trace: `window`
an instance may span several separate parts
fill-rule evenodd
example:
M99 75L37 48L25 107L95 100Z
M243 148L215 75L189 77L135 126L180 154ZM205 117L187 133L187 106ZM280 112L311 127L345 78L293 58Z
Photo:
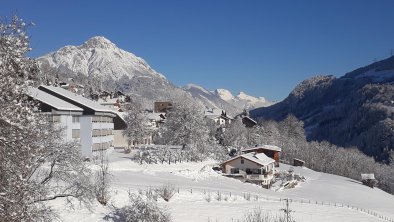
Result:
M100 135L100 129L93 129L92 133L92 137L99 137Z
M244 159L241 159L241 164L244 164Z
M92 118L92 122L100 122L100 116L93 116Z
M247 168L246 170L246 174L261 174L261 169L251 169Z
M72 116L72 122L75 123L79 123L80 121L80 117L78 116Z
M239 168L231 168L231 174L239 174Z
M78 129L72 129L72 138L76 139L80 138L80 130Z
M59 115L53 115L52 117L51 115L50 122L52 122L56 123L60 122L61 118Z
M97 150L101 150L110 148L110 143L106 142L102 143L95 143L92 145L92 149L95 151Z

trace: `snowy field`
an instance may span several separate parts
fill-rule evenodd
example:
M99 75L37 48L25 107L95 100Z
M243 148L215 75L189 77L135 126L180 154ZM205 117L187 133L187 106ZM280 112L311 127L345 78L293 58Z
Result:
M130 154L124 154L119 150L114 150L110 155L110 162L111 172L114 176L113 181L112 197L110 205L121 207L128 203L128 191L134 192L149 187L159 187L166 183L174 184L177 192L168 203L159 198L159 205L171 211L173 222L205 222L210 221L229 222L235 219L241 219L244 213L257 207L274 215L283 213L279 210L285 207L283 199L287 198L291 199L290 204L291 214L296 221L320 221L324 222L337 221L365 222L370 221L394 221L394 196L375 188L374 189L364 186L359 182L343 177L316 172L305 168L296 167L295 171L308 179L293 189L277 191L264 189L252 184L246 184L234 179L224 177L212 170L211 166L215 164L213 160L195 163L164 164L140 165L131 161ZM91 211L83 208L66 209L62 200L55 200L52 205L59 211L61 221L115 221L105 216L111 212L111 207L104 207L97 203L93 206ZM282 164L280 169L286 169L289 167ZM221 200L217 199L219 193Z

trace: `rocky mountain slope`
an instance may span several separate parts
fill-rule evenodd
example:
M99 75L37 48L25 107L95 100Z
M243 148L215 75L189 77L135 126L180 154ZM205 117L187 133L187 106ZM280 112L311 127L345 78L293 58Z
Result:
M394 150L394 56L350 72L340 78L336 78L333 76L318 76L304 81L297 86L289 95L286 99L281 102L266 108L259 108L251 111L251 115L256 118L272 119L280 120L291 114L304 121L304 127L310 140L316 140L320 141L325 140L341 146L356 146L368 155L374 156L377 160L388 162L390 157L390 150Z
M244 109L248 110L260 107L265 107L273 104L272 102L268 101L263 97L255 97L248 95L244 92L240 92L237 96L233 96L231 92L225 89L217 89L213 91L210 91L200 86L193 84L189 84L183 87L183 88L191 94L194 98L205 101L205 104L212 106L219 109L231 110L236 109L238 113Z
M242 111L242 107L237 107L217 97L212 97L209 95L200 94L200 96L195 96L193 89L185 90L175 86L163 75L157 72L148 65L147 62L131 53L118 48L114 43L103 37L99 36L90 39L81 45L77 46L66 46L56 51L43 56L38 59L42 72L46 74L48 79L52 81L57 78L60 82L72 77L78 83L88 86L85 90L86 94L101 89L112 91L115 90L120 90L143 102L147 108L153 105L153 101L166 100L171 100L174 98L184 98L193 100L203 108L217 108L224 109L234 115Z
M237 107L242 107L246 109L247 110L253 109L261 107L265 107L269 106L273 104L273 102L267 100L263 97L257 97L251 96L241 91L238 95L234 96L233 96L231 92L225 89L216 89L214 92L215 95L227 102Z

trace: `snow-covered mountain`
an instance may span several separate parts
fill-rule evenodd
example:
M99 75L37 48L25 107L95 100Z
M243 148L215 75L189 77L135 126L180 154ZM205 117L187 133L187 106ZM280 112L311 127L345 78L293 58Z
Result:
M244 108L248 110L257 108L261 107L265 107L269 106L273 104L273 102L267 100L263 97L257 97L251 96L243 92L241 92L237 95L235 96L229 91L225 89L216 89L213 93L223 100L233 105L233 106L240 107Z
M189 92L191 96L197 100L202 102L205 106L206 108L223 109L225 110L232 115L237 114L242 112L242 107L236 106L235 106L231 104L219 97L213 92L206 89L200 86L193 84L189 84L185 86L184 85L183 89L188 92Z
M86 86L85 92L97 91L99 89L110 90L108 91L120 90L128 94L137 99L142 100L147 108L153 105L153 101L164 100L171 100L174 98L187 98L192 99L203 108L215 108L224 109L230 114L235 115L242 111L245 105L224 100L215 94L195 85L190 85L184 88L175 87L165 76L151 68L146 61L130 52L121 49L105 37L97 36L90 39L78 46L66 46L56 51L38 58L41 70L47 77L53 81L57 78L58 80L63 81L69 78L73 78L77 82Z
M119 48L113 43L107 39L101 36L97 36L90 39L81 45L79 46L66 46L56 51L39 58L41 63L57 69L61 72L71 72L81 74L89 77L92 76L105 78L110 77L117 80L124 76L131 78L138 76L150 76L156 78L161 78L165 79L165 77L151 68L142 58L138 57L131 53L123 50Z
M223 106L231 106L239 111L244 109L248 110L257 108L261 107L265 107L269 106L273 104L273 102L268 101L263 97L256 97L248 95L244 92L240 92L236 97L228 90L224 89L217 89L213 91L210 91L200 86L193 84L189 84L183 87L186 91L190 92L194 98L200 98L208 103L213 103L217 106L212 108L226 109Z

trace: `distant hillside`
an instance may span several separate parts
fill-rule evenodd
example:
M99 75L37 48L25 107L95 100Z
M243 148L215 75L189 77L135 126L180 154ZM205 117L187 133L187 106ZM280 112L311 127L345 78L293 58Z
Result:
M321 141L326 140L337 145L344 146L356 146L365 153L374 157L380 161L388 161L389 155L389 150L394 150L394 57L389 58L350 72L340 78L336 78L332 76L318 76L304 81L297 86L289 95L286 99L281 102L266 108L259 108L251 111L251 115L255 118L259 118L280 120L291 114L304 121L308 139Z

